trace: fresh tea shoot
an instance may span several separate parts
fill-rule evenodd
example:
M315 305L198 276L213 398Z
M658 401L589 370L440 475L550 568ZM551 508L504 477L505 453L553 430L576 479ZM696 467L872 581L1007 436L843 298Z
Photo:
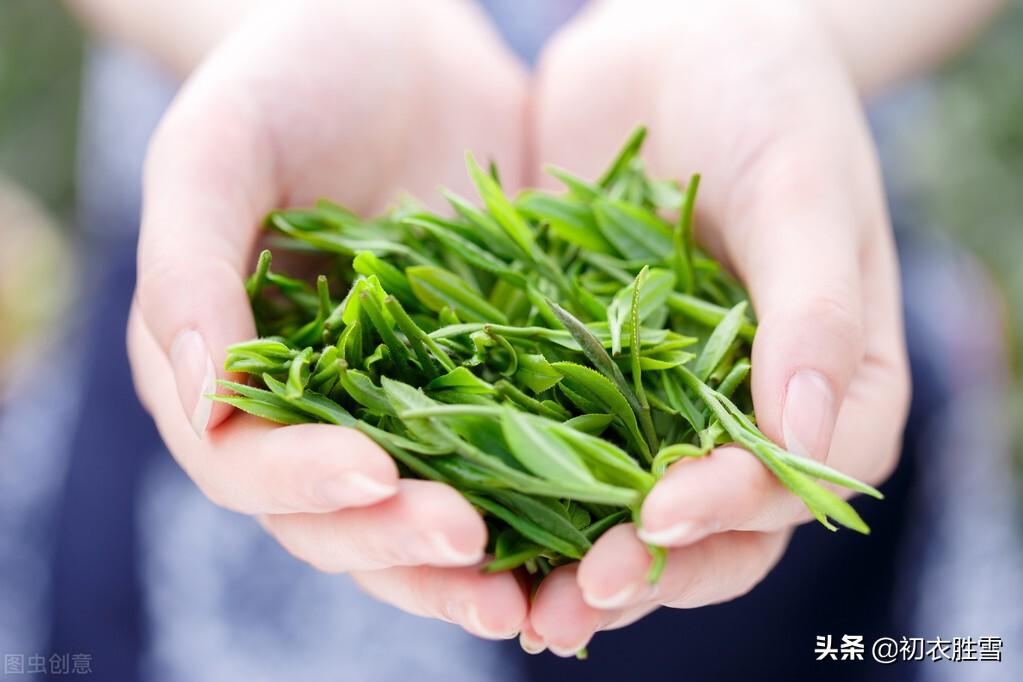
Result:
M832 531L838 524L866 534L869 530L855 510L821 481L880 498L878 491L818 462L789 453L763 435L755 424L747 379L755 327L746 294L737 281L693 242L692 218L699 176L682 183L648 178L639 154L646 131L639 129L595 183L552 167L549 172L567 187L562 194L528 190L511 199L503 190L496 169L485 170L469 155L466 163L483 205L443 190L452 210L444 216L404 205L376 219L364 219L326 200L307 210L281 210L267 217L275 248L313 254L325 273L313 282L273 270L270 251L264 251L247 285L260 338L230 347L226 369L249 376L248 383L222 382L232 393L214 398L279 424L322 422L362 431L393 456L405 476L444 482L460 491L483 515L490 530L488 572L523 568L541 579L554 566L581 558L600 535L619 522L638 521L641 502L670 464L685 457L710 457L715 446L733 442L750 451ZM664 551L652 546L654 581L663 567Z

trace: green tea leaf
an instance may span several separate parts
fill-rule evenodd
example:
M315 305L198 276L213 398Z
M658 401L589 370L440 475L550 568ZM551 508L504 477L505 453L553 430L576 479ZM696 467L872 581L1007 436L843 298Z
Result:
M493 218L524 254L531 258L536 248L535 239L527 224L518 213L513 205L504 194L497 182L480 168L471 154L466 154L466 162L469 173L480 195Z
M628 402L611 381L601 374L587 367L569 362L558 362L551 365L565 377L559 387L570 391L569 396L573 394L580 396L582 404L577 404L581 409L592 412L597 411L606 411L614 415L616 419L623 427L633 443L639 447L645 447L645 440L640 430L636 416Z
M634 130L624 144L611 164L598 181L598 185L605 189L621 176L624 170L628 165L638 154L645 140L647 132L645 126L640 126Z
M541 393L551 388L561 381L562 375L547 360L543 355L523 353L517 357L518 364L514 377L516 381L527 387L535 393Z
M725 356L732 344L738 336L744 317L747 303L743 301L734 306L714 330L708 339L694 364L693 371L699 379L706 380Z
M358 370L350 369L343 365L339 373L339 383L353 400L372 412L382 415L396 415L395 411L382 388L375 385L368 375Z
M404 273L392 264L381 259L371 252L364 251L357 254L352 263L353 269L366 277L376 276L384 291L396 297L405 305L415 305L419 302L415 297Z
M681 206L679 219L673 235L674 251L674 259L673 263L677 276L677 280L685 293L692 294L695 288L695 276L692 255L693 248L692 227L695 198L701 177L697 174L692 176L686 190Z
M289 395L287 386L268 375L264 375L263 380L275 395L285 400L290 406L324 422L346 427L354 427L356 420L350 413L338 404L321 394L307 390L297 397Z
M490 214L484 212L465 199L447 190L442 188L441 193L459 214L476 228L483 238L482 242L501 257L511 259L522 255L519 247Z
M653 486L655 479L625 452L608 441L563 425L552 431L577 452L598 480L614 485L634 488L646 494Z
M727 397L730 397L737 387L743 382L750 372L751 366L750 361L743 359L734 364L717 388L718 392Z
M549 422L543 418L524 414L516 410L505 409L501 417L501 423L504 436L514 455L523 466L534 474L550 480L562 480L585 484L595 482L594 478L575 451L552 433L551 426L555 422Z
M578 431L592 435L600 435L614 420L613 414L599 413L588 413L576 416L563 422L565 426L572 428Z
M312 422L310 417L298 410L268 391L264 391L232 382L220 381L220 385L235 391L241 395L210 394L207 397L215 401L230 405L255 416L284 425L291 425Z
M621 200L599 199L593 204L598 226L603 235L624 258L657 262L665 261L671 255L673 248L671 231L662 220L642 207Z
M474 494L465 494L466 498L473 504L501 519L525 537L537 543L550 548L570 558L580 559L586 549L577 547L553 534L538 525L488 498Z
M291 361L287 383L287 397L293 399L299 398L303 393L310 377L310 362L313 352L312 348L306 348L297 356Z
M668 298L667 303L670 307L681 312L691 319L707 326L713 327L721 322L730 310L696 297L676 292ZM748 341L752 341L756 331L756 326L745 320L740 327L739 336Z
M515 202L518 210L537 221L545 223L559 238L583 248L603 253L615 253L614 248L599 230L592 210L586 202L570 197L557 197L544 193L526 191Z
M472 322L487 322L506 324L507 320L503 313L475 294L467 284L451 272L439 268L424 266L415 266L406 269L406 273L413 291L417 298L429 309L438 312L449 306L459 317Z
M675 276L671 271L660 269L646 270L645 281L641 288L638 303L638 316L641 323L647 320L650 316L664 308L668 297L675 287ZM616 294L607 310L608 328L611 335L612 353L616 355L621 352L622 335L630 321L633 297L636 286L635 280L628 286L623 288Z
M543 529L577 548L581 555L590 547L590 543L572 522L565 509L559 502L547 499L532 497L512 491L493 491L492 497L507 508L516 512L522 517L532 522Z
M601 188L565 170L555 166L549 165L544 168L548 174L562 182L570 191L571 195L581 200L591 202L601 194Z
M479 378L465 367L458 367L431 381L426 387L426 391L439 391L447 389L456 389L463 392L487 395L492 395L496 393L494 386Z

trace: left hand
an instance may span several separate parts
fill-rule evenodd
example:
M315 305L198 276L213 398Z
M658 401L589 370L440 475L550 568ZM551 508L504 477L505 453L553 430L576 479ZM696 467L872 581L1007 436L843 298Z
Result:
M909 391L896 261L875 152L848 69L817 18L801 3L696 2L642 3L604 0L589 7L551 43L540 63L537 85L534 158L593 175L637 123L649 123L646 161L655 176L683 178L700 171L705 179L697 206L697 239L747 285L760 323L753 351L752 391L758 424L765 434L798 454L813 457L862 480L875 484L886 478L896 465ZM625 626L661 605L689 608L731 599L754 587L782 556L793 526L810 518L805 508L749 452L724 446L705 458L676 463L644 501L641 530L625 524L605 533L580 564L557 568L540 586L521 640L525 649L572 656L599 630ZM642 540L671 548L662 580L651 587L645 579L650 560Z
M320 196L334 197L365 216L382 212L400 190L430 197L437 182L463 193L471 188L461 166L466 147L500 163L507 182L520 185L527 78L519 63L501 45L481 10L463 0L294 0L269 4L242 22L193 74L162 121L147 155L136 296L129 325L128 344L136 388L171 453L204 494L220 506L257 517L284 548L322 571L349 573L365 591L406 611L456 622L474 634L495 639L514 635L527 614L527 597L513 574L482 574L477 567L486 546L486 527L478 512L452 488L434 481L398 480L399 470L387 453L358 431L325 424L280 426L209 400L219 378L237 378L223 370L228 345L256 336L244 277L251 271L264 215L273 208L308 205ZM458 35L457 51L437 36Z

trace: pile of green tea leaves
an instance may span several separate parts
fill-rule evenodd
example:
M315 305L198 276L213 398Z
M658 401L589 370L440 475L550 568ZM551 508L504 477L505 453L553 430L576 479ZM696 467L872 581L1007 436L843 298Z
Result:
M716 445L732 441L750 451L830 529L836 523L864 533L869 530L853 508L817 480L880 497L876 490L815 461L790 454L764 436L755 425L748 385L750 343L755 332L744 291L722 267L693 244L691 227L698 175L686 185L648 178L638 154L646 131L633 134L606 172L594 183L554 168L548 170L568 188L563 194L527 190L512 200L503 192L496 169L482 170L470 155L467 166L484 207L442 189L453 211L441 216L409 205L369 221L325 200L310 210L283 210L267 217L278 247L317 254L327 273L312 283L273 271L267 250L247 284L260 338L231 347L225 369L250 375L251 383L222 382L234 393L215 398L255 415L284 424L323 422L361 430L390 454L406 476L445 482L460 491L484 516L490 529L488 572L523 567L540 578L557 565L580 558L602 533L624 520L638 520L641 502L669 464L682 458L708 456ZM652 546L654 580L663 568L665 551Z

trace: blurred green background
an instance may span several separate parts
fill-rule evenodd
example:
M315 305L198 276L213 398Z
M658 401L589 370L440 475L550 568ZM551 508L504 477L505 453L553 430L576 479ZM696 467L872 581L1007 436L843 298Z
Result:
M74 189L73 177L82 45L82 36L73 19L65 12L61 3L50 0L3 0L0 4L0 172L26 188L64 221L71 217Z
M906 182L920 201L930 224L946 232L979 257L994 277L1004 298L1005 327L1013 374L1016 473L1023 473L1023 387L1018 374L1023 358L1023 168L1023 2L1012 2L973 46L934 76L926 117L908 129L899 149ZM1023 486L1023 474L1016 477Z
M73 243L74 171L83 35L60 3L52 0L1 0L0 5L0 242L0 387L0 401L12 369L29 364L21 361L25 356L44 352L36 340L65 309L74 277Z
M921 201L930 224L950 233L985 262L1001 286L1006 302L1006 328L1017 368L1023 358L1023 269L1018 262L1023 251L1023 3L1016 2L996 20L995 25L970 49L931 78L926 86L928 106L900 142L906 182ZM59 3L49 0L3 0L0 4L0 210L11 204L10 193L34 197L61 234L73 236L74 162L83 35ZM19 258L10 247L0 273L0 292L39 290L68 270L60 241L44 235L34 242L24 236L28 229L21 219L0 221L0 237L36 258ZM53 297L0 296L0 357L8 357L11 344L28 339L28 326L44 324L50 314L25 312L26 307L52 306ZM3 177L26 190L17 193ZM47 223L44 215L26 221Z

